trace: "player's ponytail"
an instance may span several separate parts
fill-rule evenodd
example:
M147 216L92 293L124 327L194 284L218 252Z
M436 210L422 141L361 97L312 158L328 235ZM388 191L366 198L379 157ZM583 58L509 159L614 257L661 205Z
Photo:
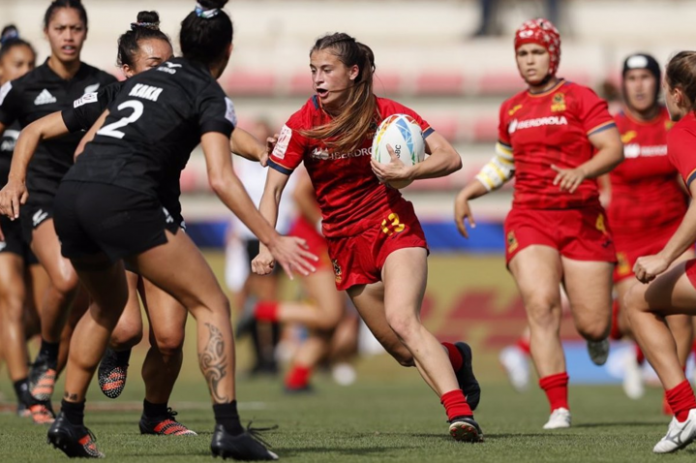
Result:
M33 55L35 61L36 56L36 52L30 43L22 39L21 38L18 30L15 25L6 25L0 33L0 62L8 52L13 48L17 46L24 46L30 49Z
M669 62L666 69L666 80L670 88L680 88L687 100L690 110L696 110L696 51L682 51L673 57Z
M125 65L132 68L134 65L135 57L140 48L140 40L157 39L165 41L171 45L169 37L159 29L160 20L158 12L152 11L142 11L138 13L136 22L131 24L131 29L119 37L118 42L117 64L121 67Z
M80 0L55 0L50 4L45 13L44 18L44 28L48 29L51 20L56 11L61 8L71 8L77 10L78 13L86 29L88 28L88 19L86 10Z
M345 153L354 151L359 148L380 119L378 112L377 104L373 91L373 77L375 69L375 63L374 54L368 46L357 41L345 33L336 33L319 38L310 52L310 57L313 52L320 50L330 49L346 67L359 66L359 72L352 86L347 91L346 103L340 114L328 124L303 132L306 137L322 140L330 151Z
M180 45L184 58L204 64L208 66L227 58L226 54L233 37L233 27L231 19L222 9L229 0L199 0L194 11L189 14L181 24Z

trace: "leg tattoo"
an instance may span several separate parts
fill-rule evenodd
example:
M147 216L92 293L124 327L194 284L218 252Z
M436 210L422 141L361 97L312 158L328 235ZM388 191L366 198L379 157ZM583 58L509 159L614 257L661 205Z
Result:
M208 383L213 400L217 403L225 403L231 400L224 395L224 391L218 391L218 385L226 375L227 361L224 342L220 330L208 323L206 325L210 331L210 338L203 352L199 354L199 359L200 367Z

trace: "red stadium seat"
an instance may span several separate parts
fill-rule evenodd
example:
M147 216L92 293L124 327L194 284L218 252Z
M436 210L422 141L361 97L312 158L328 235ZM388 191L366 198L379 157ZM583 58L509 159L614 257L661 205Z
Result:
M478 93L486 95L507 95L511 96L520 91L525 90L525 83L516 71L512 73L506 72L485 73L478 79Z
M488 116L488 117L477 118L473 123L472 141L477 142L495 142L498 138L498 121L497 117L492 117Z
M275 76L271 74L258 72L241 70L242 71L234 71L222 79L223 86L227 93L231 95L235 95L246 96L246 95L261 96L272 95L275 90Z
M380 96L385 95L395 95L400 93L402 89L401 90L402 79L400 74L393 72L378 70L377 71L374 76L374 93Z
M464 76L459 72L441 73L425 72L416 78L414 93L418 95L461 95L464 91Z
M312 77L309 69L298 72L291 76L287 90L290 95L306 96L308 97L313 94Z
M459 121L456 115L439 115L441 116L428 117L424 117L434 130L446 138L450 142L459 140L460 136L459 129Z

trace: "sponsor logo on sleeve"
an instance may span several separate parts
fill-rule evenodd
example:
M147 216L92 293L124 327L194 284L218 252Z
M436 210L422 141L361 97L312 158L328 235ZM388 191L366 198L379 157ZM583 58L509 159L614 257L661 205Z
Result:
M277 142L273 151L272 155L280 159L284 159L286 153L293 134L291 129L286 125L284 125L280 132Z
M226 97L225 99L226 105L226 111L225 118L230 122L236 127L237 125L237 118L235 108L233 103L230 99Z
M97 93L89 93L84 95L80 98L74 101L73 106L75 108L77 108L87 104L95 103L98 100Z

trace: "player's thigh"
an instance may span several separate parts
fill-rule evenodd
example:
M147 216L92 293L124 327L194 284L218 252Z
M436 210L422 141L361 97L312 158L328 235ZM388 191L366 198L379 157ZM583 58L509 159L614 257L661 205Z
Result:
M344 311L344 294L336 289L334 273L328 269L320 269L314 273L301 279L302 284L309 297L316 303L317 307L330 321L334 328L340 321Z
M31 247L32 251L35 255L48 274L52 285L59 291L64 293L74 291L77 286L78 282L77 274L70 261L61 255L61 244L55 231L53 219L48 219L43 222L33 231Z
M384 286L382 282L378 282L367 285L357 285L348 289L347 292L358 312L368 328L383 347L401 363L409 366L412 362L412 357L403 344L396 335L389 325L385 314L384 301Z
M531 245L518 252L509 263L509 268L519 290L529 317L531 321L548 322L552 310L561 307L560 283L562 278L562 268L560 256L557 250L551 247L542 245ZM553 319L560 317L560 309L559 314L553 315Z
M578 327L591 327L600 331L604 330L609 326L611 315L613 276L614 263L595 261L583 261L562 257L564 277L564 287L567 293L574 319Z
M413 247L399 249L390 253L386 259L382 271L382 279L385 290L385 306L386 316L391 326L399 332L407 326L417 322L426 287L427 277L427 249L419 247Z
M180 231L174 234L166 230L167 243L154 247L128 259L129 264L141 275L174 297L189 310L194 310L202 307L209 309L215 308L229 310L229 304L215 276L199 250L187 235ZM181 262L186 262L185 268L181 267Z
M693 261L681 263L664 273L648 284L639 284L632 287L625 298L629 316L635 311L652 312L664 316L675 314L696 315L696 289L694 285L696 278L691 274L694 270Z

